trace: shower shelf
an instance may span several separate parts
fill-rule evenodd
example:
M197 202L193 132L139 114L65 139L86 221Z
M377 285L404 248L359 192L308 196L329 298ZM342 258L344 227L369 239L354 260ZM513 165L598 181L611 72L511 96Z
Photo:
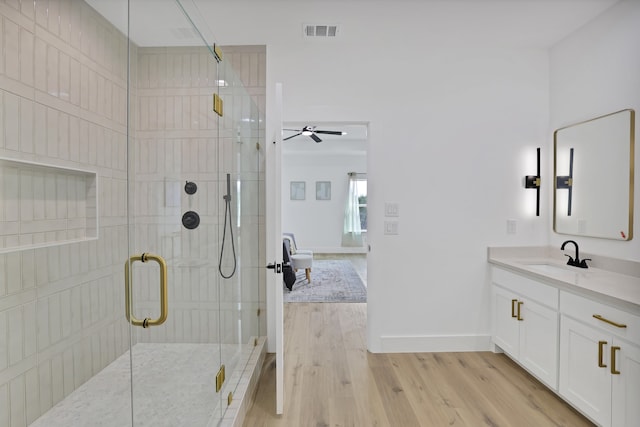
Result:
M97 239L98 235L97 172L90 171L22 160L0 157L0 253L3 253Z

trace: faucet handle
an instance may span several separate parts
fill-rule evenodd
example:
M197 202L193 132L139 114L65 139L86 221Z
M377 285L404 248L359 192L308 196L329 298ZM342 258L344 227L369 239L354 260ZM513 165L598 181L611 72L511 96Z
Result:
M570 255L566 254L563 254L570 259L567 261L567 265L576 266L576 262L574 260Z
M581 268L587 268L589 267L586 262L587 261L591 261L591 259L587 258L586 259L582 259L578 266Z

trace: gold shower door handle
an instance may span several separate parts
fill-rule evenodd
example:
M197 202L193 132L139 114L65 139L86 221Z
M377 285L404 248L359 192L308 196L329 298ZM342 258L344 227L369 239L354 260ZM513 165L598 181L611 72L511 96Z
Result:
M167 283L167 268L165 260L161 256L148 253L143 253L140 255L131 256L125 264L125 305L126 317L129 322L135 326L141 326L144 328L151 326L155 326L163 324L167 318L168 312ZM136 318L132 313L130 293L130 278L129 265L137 261L145 262L150 261L155 261L160 266L160 316L156 319L145 318L142 320Z

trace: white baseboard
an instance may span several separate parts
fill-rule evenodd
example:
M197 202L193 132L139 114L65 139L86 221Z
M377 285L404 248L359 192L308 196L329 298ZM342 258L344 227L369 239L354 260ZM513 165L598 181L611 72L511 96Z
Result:
M491 339L490 335L443 336L442 336L380 336L381 353L409 353L432 352L460 352L483 351L492 351Z

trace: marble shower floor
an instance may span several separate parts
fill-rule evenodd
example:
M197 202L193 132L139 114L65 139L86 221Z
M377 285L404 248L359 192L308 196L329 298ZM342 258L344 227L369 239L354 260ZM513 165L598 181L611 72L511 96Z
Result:
M135 426L168 426L207 426L215 412L216 419L222 415L219 408L226 408L226 396L224 388L220 394L215 392L215 377L219 368L220 344L155 344L139 343L133 347L134 414ZM116 427L131 426L131 420L129 352L126 352L35 421L29 427L80 427L93 426ZM227 365L227 388L230 384L231 368L236 365L241 354L246 351L247 345L222 345L223 357ZM221 398L225 399L225 407L219 404Z

